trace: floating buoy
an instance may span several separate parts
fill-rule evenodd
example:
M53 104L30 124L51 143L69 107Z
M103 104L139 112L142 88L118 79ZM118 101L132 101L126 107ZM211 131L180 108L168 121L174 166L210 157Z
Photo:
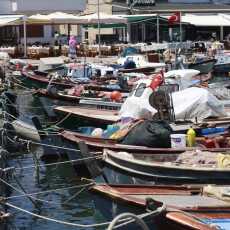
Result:
M21 65L18 63L16 63L15 67L16 71L20 71L21 69Z
M122 94L118 91L113 91L110 96L111 100L113 101L120 102L122 98Z
M103 133L103 130L100 128L96 128L96 130L95 128L91 134L93 137L101 137Z

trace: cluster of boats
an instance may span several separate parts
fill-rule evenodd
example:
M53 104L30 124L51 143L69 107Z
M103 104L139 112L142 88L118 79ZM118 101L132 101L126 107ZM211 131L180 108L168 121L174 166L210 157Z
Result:
M7 74L2 82L10 88L2 93L2 105L5 119L1 140L3 145L8 146L7 138L17 140L16 135L24 139L30 139L30 143L43 146L43 159L67 156L71 161L78 175L94 179L97 183L90 189L92 193L109 202L122 206L122 210L116 209L116 215L123 210L127 211L131 208L137 212L161 210L158 214L151 217L148 223L154 222L159 229L166 229L172 226L176 229L229 229L230 223L229 183L230 169L230 137L229 94L230 80L224 76L216 78L213 73L217 59L201 60L184 68L167 70L167 66L164 62L150 63L141 54L128 54L116 63L108 65L89 63L66 63L58 58L41 59L39 67L28 65L22 60L11 60L8 66ZM185 141L187 130L192 127L196 133L195 145L187 146ZM17 104L29 96L33 103L24 107ZM177 56L172 66L177 66L181 64L181 60ZM37 109L34 114L28 113L25 108L30 108ZM35 113L44 111L45 116L43 120ZM105 209L112 206L104 206Z

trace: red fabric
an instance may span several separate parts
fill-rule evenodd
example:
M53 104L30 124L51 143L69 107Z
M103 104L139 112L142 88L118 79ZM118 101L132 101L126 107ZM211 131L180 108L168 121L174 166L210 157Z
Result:
M179 23L181 20L180 16L180 12L177 12L175 13L169 17L168 22L171 26L172 25L175 23Z
M164 82L164 78L163 73L162 71L161 74L157 74L153 79L152 82L151 82L149 87L153 90L154 90Z

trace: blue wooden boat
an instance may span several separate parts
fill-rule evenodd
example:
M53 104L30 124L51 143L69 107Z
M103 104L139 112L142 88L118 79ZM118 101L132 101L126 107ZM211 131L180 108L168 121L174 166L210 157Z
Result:
M104 150L104 155L103 160L108 169L106 174L110 183L116 183L112 180L116 178L117 183L122 183L119 179L123 180L124 176L132 178L132 181L138 181L141 183L159 183L182 184L188 183L197 184L203 184L207 183L216 184L229 184L230 171L230 167L220 165L219 160L227 161L228 157L228 149L214 149L209 150L189 150L179 154L166 153L162 154L158 153L150 154L142 154ZM206 157L208 160L204 163ZM214 152L219 151L221 152Z
M153 226L160 230L170 229L185 230L218 230L216 229L228 230L230 226L230 206L228 201L224 199L224 194L228 197L228 188L225 188L217 187L217 189L224 191L223 199L206 193L206 188L202 186L197 186L187 185L182 186L168 185L129 185L121 184L117 185L103 184L97 184L91 188L91 192L102 198L101 207L102 208L107 210L103 212L111 212L112 207L116 206L118 208L114 210L114 215L119 214L119 209L121 205L126 212L132 208L137 208L136 215L142 207L142 213L146 212L146 211L155 213L153 216L149 215L148 222L151 217L152 225ZM106 201L108 205L102 205ZM109 201L114 205L109 205Z

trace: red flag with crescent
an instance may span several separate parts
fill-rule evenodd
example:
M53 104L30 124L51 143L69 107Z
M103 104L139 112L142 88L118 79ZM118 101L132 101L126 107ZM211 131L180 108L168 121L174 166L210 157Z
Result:
M180 23L181 19L181 17L180 12L177 12L175 13L168 18L168 22L171 26L172 25L175 23Z

